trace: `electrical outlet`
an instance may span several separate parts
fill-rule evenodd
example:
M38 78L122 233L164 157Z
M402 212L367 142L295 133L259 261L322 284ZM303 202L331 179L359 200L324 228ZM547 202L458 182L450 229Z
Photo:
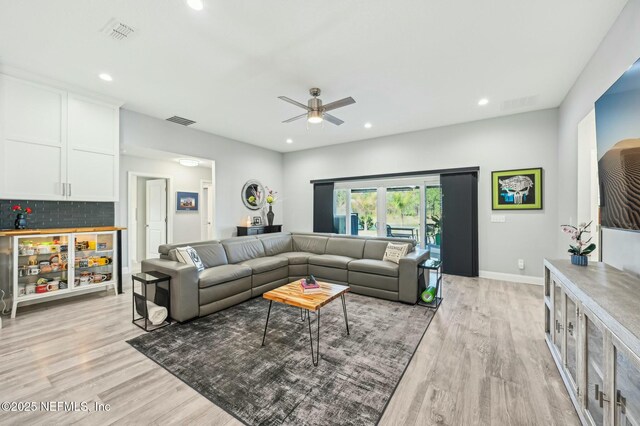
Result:
M518 268L521 270L523 270L525 267L524 259L518 259Z

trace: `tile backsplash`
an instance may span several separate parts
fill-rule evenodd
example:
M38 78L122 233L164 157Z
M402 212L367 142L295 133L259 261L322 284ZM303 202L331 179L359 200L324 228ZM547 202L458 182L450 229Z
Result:
M13 229L16 215L11 209L15 205L20 205L23 209L29 207L33 210L32 214L26 216L27 220L27 228L38 229L46 228L73 227L114 226L114 202L87 202L65 201L36 201L14 200L0 200L0 229Z

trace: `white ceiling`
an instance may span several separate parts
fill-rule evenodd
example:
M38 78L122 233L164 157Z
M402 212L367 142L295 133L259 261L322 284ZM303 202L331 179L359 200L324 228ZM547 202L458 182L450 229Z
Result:
M318 2L295 0L206 0L203 12L193 11L181 0L0 0L0 62L125 101L124 107L163 119L177 114L198 122L191 127L284 152L558 106L627 0L539 0L535 1L479 0L325 0ZM347 123L339 127L328 124L307 126L305 119L283 125L282 121L303 111L276 98L281 94L306 103L309 87L321 87L324 104L351 95L358 103L332 112ZM99 32L112 17L136 28L133 38L117 43ZM503 109L503 102L533 96L529 106ZM96 78L101 71L110 73L115 81L107 83ZM480 108L476 102L483 97L490 99L489 105ZM372 129L363 129L365 121L373 124Z

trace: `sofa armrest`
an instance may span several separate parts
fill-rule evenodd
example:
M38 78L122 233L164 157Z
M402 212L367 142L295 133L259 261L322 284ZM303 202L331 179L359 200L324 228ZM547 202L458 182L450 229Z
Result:
M416 304L418 297L418 264L419 264L430 257L430 251L417 248L412 252L399 259L399 300L406 303ZM428 275L424 278L428 280Z
M199 305L198 272L195 266L164 259L150 259L142 261L141 268L142 272L157 271L171 276L170 289L170 295L171 317L176 320L181 322L186 321L199 316Z

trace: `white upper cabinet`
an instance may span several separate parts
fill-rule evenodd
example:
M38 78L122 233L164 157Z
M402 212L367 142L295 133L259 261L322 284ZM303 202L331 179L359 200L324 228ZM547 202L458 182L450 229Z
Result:
M1 162L0 181L0 192L2 198L55 200L63 198L63 185L66 179L66 92L4 76L0 80L0 153Z
M119 106L49 87L6 76L0 74L0 166L0 198L52 200L103 201L117 201L119 184Z
M119 121L119 111L118 107L75 95L69 94L68 101L68 189L68 197L73 200L96 201L117 201L118 197Z

